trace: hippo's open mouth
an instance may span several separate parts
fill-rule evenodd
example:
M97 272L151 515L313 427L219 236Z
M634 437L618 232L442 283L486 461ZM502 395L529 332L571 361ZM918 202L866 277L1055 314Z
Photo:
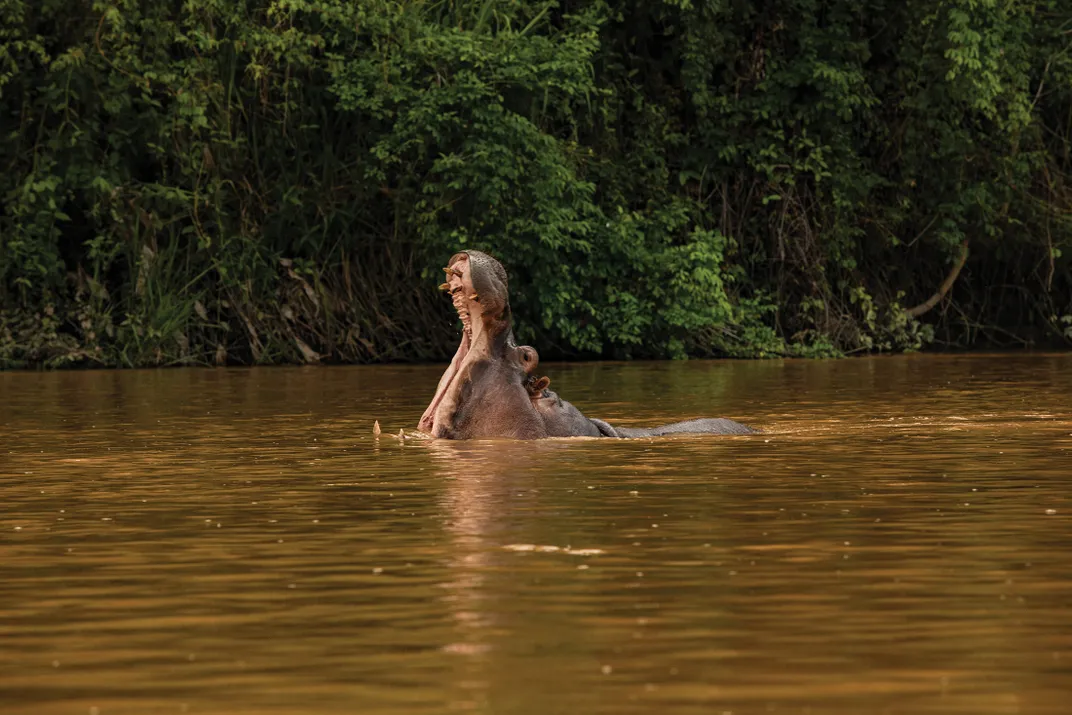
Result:
M484 266L483 254L463 252L452 256L446 268L447 280L439 287L450 294L454 306L463 324L463 334L457 351L440 381L433 399L424 413L418 425L421 431L438 437L449 427L458 406L457 402L462 385L467 381L471 366L476 362L489 357L494 334L502 327L509 328L509 316L503 316L507 306L505 273L497 262Z

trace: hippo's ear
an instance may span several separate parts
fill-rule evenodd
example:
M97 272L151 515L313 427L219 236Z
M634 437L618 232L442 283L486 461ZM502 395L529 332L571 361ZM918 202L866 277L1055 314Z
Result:
M537 380L534 386L537 392L541 392L549 387L551 382L549 378L544 376Z

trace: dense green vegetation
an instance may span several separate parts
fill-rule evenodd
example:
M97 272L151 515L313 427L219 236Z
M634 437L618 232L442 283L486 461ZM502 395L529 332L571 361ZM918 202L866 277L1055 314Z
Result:
M814 355L951 346L1068 344L1072 338L1072 6L1063 0L770 0L562 0L0 0L0 366L439 359L457 345L450 305L436 290L444 260L461 246L486 249L510 270L518 337L550 356Z

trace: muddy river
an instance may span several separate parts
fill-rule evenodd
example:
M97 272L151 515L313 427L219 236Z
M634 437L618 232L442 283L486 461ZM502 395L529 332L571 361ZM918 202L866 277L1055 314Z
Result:
M623 426L644 426L696 416L727 416L765 431L757 436L448 443L392 436L416 425L444 366L0 373L0 713L7 715L206 713L382 714L453 713L563 714L938 713L1072 713L1072 355L1004 355L905 356L829 361L546 364L557 391L588 414Z

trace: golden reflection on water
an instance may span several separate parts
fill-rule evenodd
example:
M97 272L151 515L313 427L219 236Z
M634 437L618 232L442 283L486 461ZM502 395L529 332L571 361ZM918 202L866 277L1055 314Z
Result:
M1072 559L1069 555L1072 466L1072 357L1048 355L898 357L830 362L692 362L550 366L558 390L588 414L629 426L700 416L729 416L765 430L759 436L521 442L398 440L388 434L413 427L437 381L439 367L0 373L0 713L663 713L1066 713L1072 705ZM386 434L371 437L375 418Z

